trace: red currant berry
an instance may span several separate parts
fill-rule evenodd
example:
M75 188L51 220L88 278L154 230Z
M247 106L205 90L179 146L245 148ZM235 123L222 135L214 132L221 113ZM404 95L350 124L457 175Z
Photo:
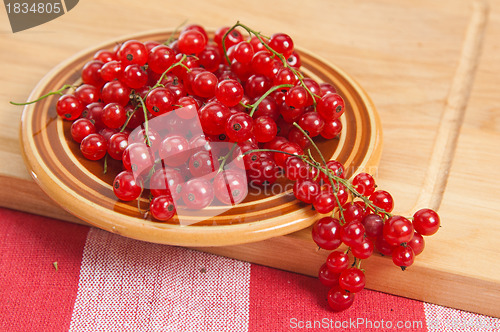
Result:
M129 40L122 44L119 50L118 56L118 60L122 62L126 66L132 64L136 64L140 66L145 65L148 59L148 51L144 44L138 41L134 40Z
M219 164L217 159L213 157L211 152L204 150L194 153L189 159L189 171L193 177L202 177L214 172L218 170Z
M297 144L292 142L286 142L281 145L278 150L282 151L287 153L275 153L274 158L277 165L284 168L286 160L290 157L290 154L297 155L303 155L303 151L301 147Z
M318 213L324 214L332 212L333 210L337 205L335 197L332 192L327 190L322 190L319 195L314 199L313 204L314 207Z
M188 31L194 30L200 32L204 37L207 42L209 39L206 31L203 27L203 26L196 24L189 24L182 29L181 34Z
M364 231L365 233L364 227L361 223L357 222L347 224L343 225L340 234L342 242L349 246L355 246L360 245L364 237Z
M349 259L348 255L344 252L340 251L332 251L328 256L326 263L328 267L329 270L334 273L339 273L339 274L348 268L349 264Z
M182 189L182 196L183 200L187 207L187 208L197 210L202 209L210 205L214 198L214 190L212 184L206 180L199 178L194 178L185 183Z
M205 98L211 98L215 96L216 91L218 83L217 77L212 73L207 71L203 71L195 76L195 78L192 84L192 88L194 93L198 96Z
M169 220L174 216L176 211L174 203L171 197L166 195L158 196L153 198L150 204L150 211L154 218L161 221L165 221Z
M293 192L296 198L305 203L311 204L320 193L320 187L318 183L312 180L306 179L296 181L293 188Z
M327 250L334 250L338 248L341 244L340 233L341 227L338 219L330 217L323 217L314 223L312 230L312 237L315 243L321 248Z
M339 162L335 160L331 160L327 162L326 169L334 176L341 178L345 178L345 170L342 164ZM329 179L327 175L322 172L321 171L320 176L326 183L329 183Z
M392 254L392 257L393 263L397 266L401 267L402 270L404 270L408 267L412 265L414 261L415 255L412 248L409 246L397 246L394 250Z
M375 186L376 188L375 182L373 178L370 174L366 173L359 173L353 178L352 183L353 187L358 191L358 193L364 196L370 196L375 190Z
M231 116L230 116L226 125L226 133L231 141L236 142L243 142L249 139L253 134L253 120L248 114L244 113L237 113Z
M123 153L127 147L128 145L128 135L122 132L120 133L116 133L111 136L108 143L107 151L110 157L117 160L122 160Z
M294 68L298 70L301 66L301 58L299 54L295 51L294 52L286 60L288 64L289 65Z
M107 82L117 79L121 78L122 73L124 68L121 63L122 62L114 61L114 60L104 64L100 70L100 74L103 80Z
M181 53L188 54L192 54L196 55L200 53L205 47L207 43L207 40L204 35L200 32L196 30L187 30L180 35L178 39L178 46Z
M130 92L131 92L130 88L120 81L117 80L106 83L103 87L101 93L101 98L105 104L112 103L117 103L124 107L127 105L130 99Z
M343 271L340 275L339 280L339 286L347 291L352 293L356 293L364 289L366 282L366 278L363 272L359 268L353 267Z
M328 293L328 303L330 307L333 311L338 312L345 310L352 306L354 299L354 293L351 293L343 289L338 286L333 286Z
M247 173L248 178L251 185L258 185L271 184L275 182L279 174L279 171L274 160L268 157L265 154L260 156L258 161L250 163Z
M66 120L73 120L79 118L82 113L84 109L84 105L82 103L77 97L72 94L67 94L60 97L56 105L56 110L59 116Z
M361 242L360 244L355 245L351 247L351 251L354 257L358 258L359 259L366 259L370 257L373 254L374 250L374 246L373 242L369 239L368 238L364 238Z
M379 208L384 210L389 213L393 210L394 206L394 202L392 196L386 191L380 190L376 190L369 198L372 203Z
M100 74L100 70L104 64L103 62L97 60L94 60L87 62L84 66L81 74L83 83L89 84L94 86L98 88L101 88L105 82L104 81Z
M342 124L339 119L334 119L336 120L329 120L325 121L325 124L322 131L320 133L322 137L327 139L331 139L335 138L339 136L342 130Z
M164 167L157 171L152 175L149 186L151 193L154 197L165 196L171 197L174 201L178 199L182 190L182 183L184 182L184 178L181 173L177 170L172 168Z
M77 97L81 102L84 106L86 106L92 103L97 102L98 102L100 98L100 94L99 89L92 85L88 84L83 84L77 88L74 93L75 97Z
M188 160L190 151L189 150L189 144L187 140L183 136L179 135L171 134L166 137L161 143L159 151L159 155L165 164L166 165L175 167L184 164Z
M344 102L341 96L335 93L327 94L320 99L317 104L317 111L325 120L330 121L334 120L338 118L343 114L344 110Z
M118 174L115 178L113 184L113 190L117 198L123 201L132 201L137 199L140 195L142 191L141 184L137 183L136 179L131 171L125 170Z
M102 117L103 122L108 128L115 129L119 128L123 126L127 118L126 112L124 107L119 104L115 103L109 103L104 107Z
M365 211L364 210L360 205L353 203L347 203L347 204L343 206L344 210L343 213L346 223L355 222L361 222L364 216Z
M219 67L219 65L221 61L221 56L219 50L215 47L208 45L207 45L204 50L201 51L198 55L199 62L199 66L210 72L215 72Z
M129 88L134 89L139 89L146 85L148 81L148 75L143 68L136 64L131 64L133 65L129 65L125 68L121 77L121 81L123 81Z
M148 172L154 164L154 158L153 153L149 147L144 143L130 143L124 151L122 157L122 161L124 168L128 170L132 170L136 176L140 176Z
M329 83L325 82L319 84L320 88L320 96L322 97L329 93L337 93L337 91L335 87Z
M428 236L435 234L438 230L440 226L440 219L438 214L434 211L430 209L421 209L414 214L413 225L416 231L422 235Z
M245 94L251 99L260 97L272 87L272 83L271 79L263 75L256 74L249 77L246 82L245 87Z
M174 64L175 60L175 52L170 48L164 45L158 45L152 49L149 53L149 57L148 66L152 71L158 74L163 74L168 68Z
M290 88L286 94L285 99L285 103L290 107L297 108L301 108L306 106L308 98L308 93L303 86L295 86L291 88Z
M415 232L411 240L407 242L407 246L411 247L413 250L415 255L418 255L423 252L423 251L425 247L425 242L423 236L417 232Z
M251 67L253 72L257 74L263 75L267 77L273 77L274 59L273 55L267 50L263 50L255 53L251 61Z
M325 123L323 119L321 118L317 112L305 112L301 117L298 123L301 128L307 133L309 137L315 137L319 135L323 129Z
M235 80L229 79L218 83L215 95L218 101L219 101L224 105L228 107L232 107L238 104L241 100L244 94L243 88L239 82Z
M219 135L225 133L226 122L230 115L230 111L227 107L222 104L218 102L209 102L203 106L200 110L200 114L199 119L205 133L211 135Z
M250 63L254 54L254 50L250 42L244 41L241 42L235 45L233 56L235 60L243 64L247 64Z
M277 52L282 54L285 58L287 58L292 55L292 54L294 50L294 44L292 39L289 35L282 33L276 33L271 36L271 37L268 44L271 48Z
M401 216L392 216L384 223L383 230L383 234L384 238L389 244L394 245L398 245L410 241L413 236L414 230L412 223L407 219Z
M94 133L88 135L82 140L80 145L80 149L84 157L90 160L98 160L104 157L107 151L107 144L106 140L103 136L99 134Z
M248 187L244 172L230 169L229 169L217 174L213 182L215 197L222 203L226 205L236 205L244 200L248 193Z
M106 63L112 61L116 59L115 57L115 53L107 50L99 50L94 54L93 59L96 60Z
M267 116L261 116L256 119L254 125L254 134L256 138L259 143L263 143L271 141L277 134L277 126L275 122L271 117Z
M266 116L270 117L274 122L278 121L280 114L278 107L278 106L275 101L271 96L268 96L262 100L255 111L253 115L254 119L262 116ZM252 101L252 103L253 103L257 102L258 98L257 98Z
M73 140L74 140L79 143L87 136L91 134L96 132L94 125L90 120L83 118L76 120L71 126L71 133Z
M224 43L226 50L232 46L237 44L244 40L243 36L242 35L238 30L234 29L232 31L228 33L224 41ZM214 42L219 46L220 50L223 50L223 41L225 34L229 31L229 27L221 27L215 31Z
M150 91L147 96L145 102L146 107L153 116L157 116L163 114L165 114L173 110L173 105L175 101L175 96L166 88L159 87Z
M383 227L384 223L382 218L377 214L368 214L363 218L362 223L364 225L365 229L366 235L370 237L378 237L382 235L383 231Z
M383 236L384 235L381 235L376 238L375 245L376 250L381 254L387 256L391 256L396 246L391 245L388 243L386 241Z
M330 270L329 269L326 264L324 264L320 267L319 271L318 276L319 281L325 286L327 287L331 287L338 286L340 273L334 273Z

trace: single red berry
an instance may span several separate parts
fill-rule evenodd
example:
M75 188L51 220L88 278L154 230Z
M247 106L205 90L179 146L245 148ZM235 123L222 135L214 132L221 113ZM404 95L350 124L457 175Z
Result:
M375 190L375 186L376 188L375 182L373 178L370 174L366 173L359 173L353 178L352 183L353 187L358 191L358 193L364 196L370 196Z
M263 143L271 141L277 134L277 126L275 122L271 117L267 116L259 116L254 122L254 134L256 138L259 143Z
M81 118L75 121L74 121L72 125L71 126L71 133L72 137L75 141L79 143L87 136L91 134L96 132L95 127L91 120L85 118Z
M440 219L438 214L434 211L430 209L421 209L414 214L413 225L416 231L422 235L428 236L435 234L438 230L440 226Z
M185 163L188 159L190 155L189 146L187 139L180 135L170 134L164 138L160 145L159 151L159 155L165 165L174 167L179 166Z
M130 97L131 89L124 83L118 80L113 81L109 82L104 85L101 91L101 98L105 104L112 103L117 103L124 107L129 103Z
M272 35L269 41L269 46L274 50L277 52L282 54L285 58L287 58L292 55L292 54L294 50L294 44L292 39L289 35L282 33L276 33Z
M56 110L59 116L66 120L73 120L79 118L82 113L85 107L82 103L77 97L72 94L67 94L60 97L56 105Z
M366 259L370 257L373 253L374 251L374 245L372 241L368 238L362 238L364 239L360 243L355 245L351 247L351 249L353 256L359 259Z
M344 210L343 213L346 223L355 222L361 222L363 219L365 211L361 205L354 203L348 203L343 206Z
M243 142L249 139L253 134L253 119L248 114L244 113L237 113L231 116L230 116L226 124L225 131L231 141L236 142Z
M328 256L326 263L328 267L329 270L334 273L340 273L347 269L349 265L349 259L348 255L344 252L340 251L332 251Z
M382 218L377 214L367 214L362 220L362 224L364 225L365 229L366 235L370 237L378 237L382 235L383 231L383 227L384 223Z
M337 205L337 203L334 195L331 191L325 190L324 190L320 192L318 196L316 196L313 202L313 205L315 209L318 213L324 214L332 212L333 210Z
M204 132L210 135L219 135L225 133L226 124L227 120L231 114L229 108L218 102L209 102L202 107L199 112L200 114L199 118Z
M317 110L324 120L334 120L340 117L344 112L344 102L341 96L335 93L331 93L325 95L321 98L317 104Z
M378 252L383 255L387 256L391 256L396 246L391 245L388 243L386 241L383 236L384 235L381 235L377 237L375 241L375 247Z
M219 101L223 104L228 107L232 107L238 104L241 100L244 94L243 88L239 82L235 80L229 79L218 83L215 95L218 101Z
M149 57L148 66L152 71L158 74L163 74L170 66L174 64L175 60L175 53L172 49L165 45L158 45L152 49L149 53Z
M123 66L120 62L114 60L104 64L99 71L101 76L104 81L108 82L117 79L121 78L121 76L123 72L124 67Z
M185 204L187 208L197 210L202 209L210 205L214 198L214 190L212 184L206 180L201 178L194 178L185 183L182 189L182 197Z
M300 118L298 123L301 128L307 133L309 137L315 137L319 135L322 131L324 127L325 122L324 121L317 112L306 112Z
M385 239L389 244L394 245L399 245L406 242L410 241L413 236L414 230L412 223L407 219L401 216L392 216L384 223L383 230L383 235Z
M248 193L248 185L246 180L246 176L244 171L240 171L232 169L229 169L217 174L214 180L213 184L215 196L220 202L226 205L235 205L243 201L246 197Z
M290 154L297 155L303 155L303 151L301 147L297 144L292 142L286 142L281 145L278 149L279 150L287 153L275 153L274 158L276 162L277 165L284 168L286 160L290 157Z
M339 286L343 289L352 293L356 293L364 289L366 282L366 278L363 272L359 268L353 267L343 271L340 275L339 280Z
M178 46L180 51L185 54L192 54L196 55L200 53L205 47L207 43L207 39L200 31L194 30L188 30L182 33L181 33L178 39Z
M199 62L199 66L203 68L208 71L213 72L217 71L221 62L221 55L219 51L216 47L209 45L207 45L204 50L201 51L198 55Z
M343 289L339 286L333 286L328 293L328 303L331 309L336 312L342 311L347 309L353 305L354 299L354 293L351 293Z
M104 107L102 117L103 122L108 128L115 129L122 127L126 121L127 115L124 107L119 104L115 103L109 103Z
M151 193L154 197L165 196L171 197L175 201L180 198L180 196L182 189L182 183L184 182L184 178L181 173L177 170L169 167L163 167L162 169L155 171L150 180L149 187Z
M417 232L415 232L411 240L407 242L407 246L411 247L413 250L415 255L418 255L423 252L423 251L425 247L425 242L423 236Z
M345 224L343 225L340 234L342 242L349 246L353 246L360 245L363 239L364 235L364 227L361 223L357 222L351 222L353 223Z
M322 131L320 133L322 137L327 139L331 139L335 138L339 136L342 130L342 124L339 119L334 119L336 120L325 120L325 124Z
M163 114L165 114L173 110L173 105L175 101L175 97L167 88L161 87L157 87L149 92L146 98L145 103L146 107L153 116L157 116Z
M132 64L136 64L140 66L145 65L148 59L148 55L149 53L147 49L144 44L138 41L134 40L129 40L122 44L119 50L118 56L118 60L122 62L126 66Z
M98 88L92 85L88 84L83 84L77 88L74 93L74 94L81 102L84 106L86 106L92 103L97 102L99 101L100 97L100 92Z
M103 136L99 134L94 133L88 135L81 141L80 145L80 149L84 157L90 160L97 160L101 159L106 155L107 149L107 144L106 140Z
M128 134L122 133L124 132L120 132L112 135L109 139L108 144L107 151L110 157L117 160L122 160L123 153L127 147L128 145Z
M340 273L335 273L330 270L329 269L326 264L324 264L320 267L319 271L318 276L319 281L325 286L330 287L338 286Z
M340 236L340 231L341 227L338 219L330 217L323 217L314 223L312 230L312 237L314 241L317 245L323 249L328 250L335 250L340 246L342 242Z
M133 172L126 170L118 174L115 178L113 184L113 190L117 198L123 201L132 201L137 199L140 195L142 191L142 187L136 180L134 176Z
M369 198L372 203L379 208L384 210L389 213L393 210L394 206L394 202L392 196L386 191L380 190L376 190Z
M409 246L397 246L394 250L392 254L392 257L393 263L397 266L401 267L402 270L404 270L408 267L412 265L414 261L415 255L412 248Z
M103 79L100 74L101 67L105 64L101 61L97 60L93 60L86 63L83 68L81 74L83 83L92 85L98 88L100 88L104 85L105 81Z
M148 75L146 71L140 66L136 64L132 64L127 66L124 70L120 79L131 89L139 89L146 85L148 81Z
M241 63L246 64L250 63L254 54L254 50L253 47L250 42L244 41L241 42L235 45L233 56L235 60Z
M293 188L293 192L296 198L305 203L311 204L320 193L320 187L318 183L312 180L308 179L302 179L296 181Z
M176 211L174 203L171 197L166 195L161 195L163 196L158 196L153 198L150 204L150 211L154 218L161 221L166 221L171 219L175 215Z

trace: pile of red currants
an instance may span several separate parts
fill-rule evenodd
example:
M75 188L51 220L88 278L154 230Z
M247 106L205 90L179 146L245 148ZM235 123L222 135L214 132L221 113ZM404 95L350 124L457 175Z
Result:
M198 25L185 26L176 39L173 35L167 42L129 40L111 50L101 50L82 68L81 83L70 93L62 94L70 85L55 92L61 95L57 103L57 112L63 119L72 121L71 136L80 146L81 154L89 160L114 159L122 162L123 168L114 179L113 188L116 197L123 201L134 201L149 193L149 212L156 220L165 221L173 217L180 206L187 209L200 210L212 204L235 205L246 199L249 185L273 184L279 176L284 176L294 183L292 192L298 200L314 206L318 213L331 215L320 219L313 226L312 237L320 248L332 251L318 273L320 281L330 288L328 302L333 310L340 311L351 306L355 294L365 287L365 275L360 266L361 260L369 258L375 249L383 255L391 255L395 264L405 269L424 248L423 235L432 235L438 230L440 222L437 213L423 208L411 218L392 215L393 199L388 192L376 189L374 178L366 173L359 173L352 180L346 179L343 165L335 160L325 161L315 142L314 137L329 139L337 138L343 128L339 119L344 111L344 102L334 86L304 76L300 71L301 61L290 36L280 32L267 37L238 22L235 26L219 28L211 41L204 28ZM342 244L346 246L344 250L337 250ZM315 160L312 151L320 157Z

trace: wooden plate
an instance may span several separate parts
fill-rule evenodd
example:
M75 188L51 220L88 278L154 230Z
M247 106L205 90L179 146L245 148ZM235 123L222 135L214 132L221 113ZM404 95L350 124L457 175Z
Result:
M138 211L137 202L127 203L116 200L111 185L120 165L111 163L109 172L104 175L102 161L88 161L82 157L77 143L73 142L69 133L70 123L58 117L55 110L57 95L25 107L22 118L21 134L22 148L25 162L34 179L47 194L70 213L95 226L127 237L151 242L187 246L221 246L252 242L290 233L309 226L320 217L310 206L296 201L290 189L274 195L250 195L241 203L221 214L188 226L181 225L176 217L168 222L156 222ZM361 170L372 171L377 165L381 154L382 138L380 122L373 104L361 87L346 73L307 51L298 49L301 56L303 73L319 81L332 83L343 97L346 105L346 113L342 116L343 130L341 136L333 140L319 140L318 144L325 158L338 160L344 164L348 177ZM43 78L30 95L29 100L33 100L66 84L78 81L82 67L98 49L112 49L115 44L130 39L164 41L171 35L172 31L154 31L122 38L79 53L57 66ZM282 178L280 184L286 184ZM216 206L208 209L220 208Z

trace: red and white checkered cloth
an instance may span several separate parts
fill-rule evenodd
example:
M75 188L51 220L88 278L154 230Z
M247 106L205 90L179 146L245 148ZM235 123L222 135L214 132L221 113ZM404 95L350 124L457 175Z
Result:
M135 331L232 331L361 331L372 330L391 331L500 331L500 319L474 314L367 290L358 293L354 306L345 312L334 313L329 310L326 299L327 290L314 278L182 248L136 241L96 229L6 209L0 209L0 331L76 331Z

